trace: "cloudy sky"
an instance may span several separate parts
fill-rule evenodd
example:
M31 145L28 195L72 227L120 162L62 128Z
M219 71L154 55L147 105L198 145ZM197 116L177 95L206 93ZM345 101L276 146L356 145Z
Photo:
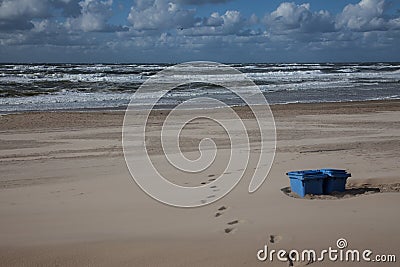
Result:
M0 0L0 62L166 62L171 63L194 60L210 60L222 62L315 62L338 61L400 61L400 0L306 0L286 2L273 0L104 0Z

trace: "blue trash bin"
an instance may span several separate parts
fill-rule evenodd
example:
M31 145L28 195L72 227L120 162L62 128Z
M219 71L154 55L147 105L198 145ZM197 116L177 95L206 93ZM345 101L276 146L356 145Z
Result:
M301 197L303 197L307 194L312 194L319 195L324 193L323 188L323 181L328 175L318 170L304 170L302 171L296 171L288 172L287 175L289 176L290 180L291 191L295 193Z
M343 192L345 191L345 187L347 180L348 177L351 177L351 174L346 172L346 170L334 169L322 169L318 171L320 171L325 174L327 175L327 176L323 183L323 188L324 194L330 194L333 192Z

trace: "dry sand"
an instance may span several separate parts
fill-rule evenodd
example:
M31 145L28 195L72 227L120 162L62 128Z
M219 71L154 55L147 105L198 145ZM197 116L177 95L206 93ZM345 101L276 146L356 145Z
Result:
M334 247L337 239L346 238L351 249L371 249L377 254L396 254L399 262L400 237L399 232L400 215L399 208L400 108L400 100L328 104L294 104L273 106L277 129L277 148L275 160L267 180L259 190L252 194L247 192L251 170L232 192L218 202L199 208L175 208L160 203L147 196L132 180L123 157L121 143L121 129L124 113L120 111L74 112L44 112L0 115L0 266L285 266L289 266L289 262L257 262L256 253L267 244L272 249L311 249L320 250ZM291 170L328 167L346 169L353 174L347 186L354 190L343 196L321 199L301 199L290 197L281 190L290 184L284 173ZM197 155L197 143L203 134L212 134L223 155L230 149L223 132L209 122L196 122L199 124L187 128L187 137L182 139L183 150L190 158ZM162 169L175 183L193 186L210 182L220 170L224 160L202 174L191 177L176 174L162 163L162 153L155 139L150 148L155 161L159 160ZM258 132L252 128L251 115L244 107L236 110L247 121L253 143L258 140ZM153 117L150 137L154 139L166 112L158 110ZM313 262L311 266L344 266L345 262ZM363 191L359 188L378 188L379 192ZM398 263L380 263L379 266L398 266ZM346 266L364 265L352 262Z

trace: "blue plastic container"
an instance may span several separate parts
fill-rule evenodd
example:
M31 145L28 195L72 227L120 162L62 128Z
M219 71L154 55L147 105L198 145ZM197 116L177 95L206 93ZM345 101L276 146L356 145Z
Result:
M312 194L319 195L324 193L323 188L323 181L328 175L318 170L305 170L301 171L294 171L286 173L290 179L291 191L295 193L301 197L303 197L307 194Z
M348 177L351 177L351 174L346 172L346 170L334 169L322 169L318 171L320 171L325 174L327 175L327 176L323 183L323 188L324 194L330 194L333 192L343 192L345 191L345 187L347 180Z

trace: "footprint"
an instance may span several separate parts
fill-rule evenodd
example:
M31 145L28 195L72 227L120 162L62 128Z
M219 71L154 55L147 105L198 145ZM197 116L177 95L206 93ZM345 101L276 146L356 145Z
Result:
M210 188L217 188L217 186L213 185L214 186L210 186Z
M302 261L294 261L292 260L288 257L287 257L289 265L288 265L289 267L294 266L292 267L308 266L314 263L314 259L310 259L308 262Z
M270 235L270 243L279 243L282 239L282 237L278 235Z
M205 182L201 182L202 185L208 184Z
M215 175L216 174L212 174L208 175L208 177L214 177Z
M227 227L229 228L225 228L224 231L226 234L232 233L235 229L234 227Z
M222 216L225 210L227 210L227 207L226 206L222 206L216 210L218 210L219 211L215 213L215 217L217 217Z
M294 263L292 259L287 255L286 255L288 263L288 265L289 267L293 267L294 265Z
M234 220L227 223L229 225L234 225L239 223L239 220Z
M304 266L312 264L315 261L312 259L308 262L305 263L305 262L294 261L293 259L297 256L296 255L293 251L290 257L288 256L290 255L287 251L286 254L285 253L284 258L286 258L288 263L288 266L291 267Z
M214 178L212 178L207 181L215 181L217 179Z
M271 243L275 243L275 236L274 235L270 235L270 239L269 242Z

